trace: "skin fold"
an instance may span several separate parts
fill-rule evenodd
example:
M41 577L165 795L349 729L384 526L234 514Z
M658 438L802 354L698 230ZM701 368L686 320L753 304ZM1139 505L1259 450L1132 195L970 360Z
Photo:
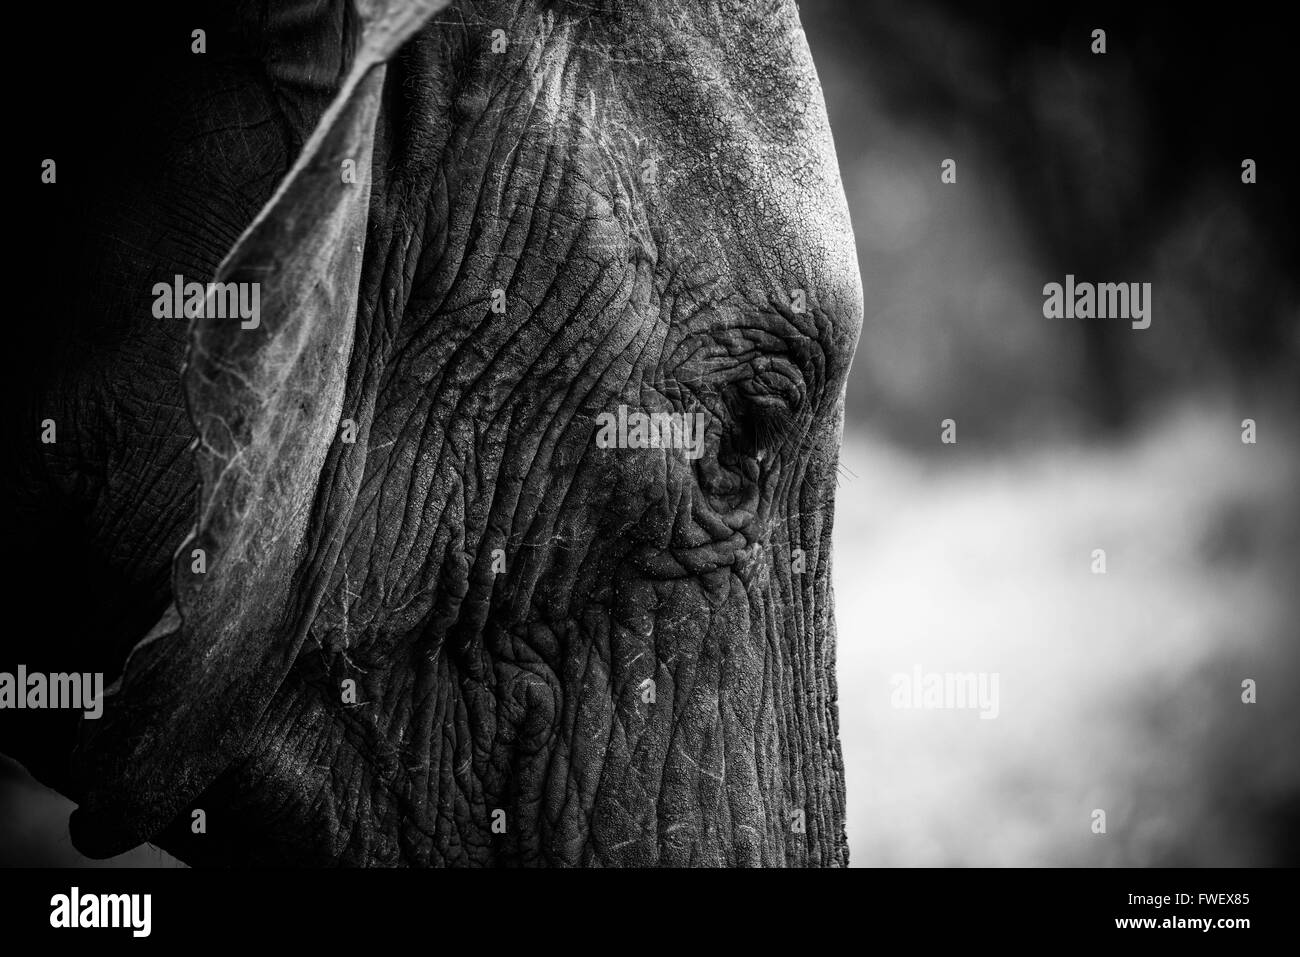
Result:
M36 577L69 573L63 541L80 543L79 575L112 584L54 620L41 644L18 647L30 666L101 668L116 685L99 722L47 714L6 717L0 747L79 803L71 833L82 852L105 857L150 839L191 864L844 866L844 775L838 739L830 544L844 384L861 323L862 299L853 242L820 89L793 2L485 2L248 4L231 30L230 54L192 63L152 134L160 155L87 219L83 292L71 292L65 328L40 346L78 361L36 363L25 420L62 423L56 446L25 441L15 494ZM263 321L251 331L228 319L159 320L150 315L151 285L174 275L262 282ZM650 413L704 413L704 453L693 459L677 448L599 448L596 417L619 407ZM340 181L343 160L357 161L358 182ZM191 571L195 547L210 557L204 574Z

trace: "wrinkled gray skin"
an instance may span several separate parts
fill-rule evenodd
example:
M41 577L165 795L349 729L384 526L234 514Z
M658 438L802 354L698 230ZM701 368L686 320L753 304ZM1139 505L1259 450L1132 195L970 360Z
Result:
M122 679L101 720L74 728L70 769L11 749L78 802L72 838L84 852L106 856L151 839L190 863L486 865L844 865L847 860L834 664L830 537L844 385L863 308L852 237L819 86L793 2L601 0L584 5L505 1L370 5L367 13L311 2L262 22L264 76L216 72L203 110L182 117L162 181L134 185L146 213L123 217L100 298L123 331L96 370L37 397L31 414L66 422L59 445L38 448L41 496L79 496L100 555L149 618L111 664ZM264 282L262 328L242 331L234 320L154 320L151 285L174 274ZM677 449L598 449L595 416L623 403L636 410L706 412L706 453L694 462ZM340 184L340 162L356 156L362 183ZM205 810L208 833L191 833L191 809ZM506 290L506 314L490 311L492 289ZM194 547L208 553L206 574L190 570ZM340 440L346 419L357 423L356 443ZM491 52L498 26L509 45Z

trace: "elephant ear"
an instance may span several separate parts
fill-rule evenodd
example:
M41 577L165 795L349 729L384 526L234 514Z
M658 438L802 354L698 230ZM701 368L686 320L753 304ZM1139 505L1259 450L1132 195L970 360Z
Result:
M198 521L172 566L174 604L132 652L98 719L81 721L72 772L82 801L69 823L77 849L96 858L119 854L158 833L221 773L245 753L251 733L293 663L311 619L310 519L327 450L337 434L353 338L369 207L371 158L386 61L446 0L360 0L361 41L341 88L280 187L221 264L214 282L257 284L259 321L206 317L193 319L183 377L187 404L198 439L193 446L200 483ZM355 165L355 176L342 175L347 159Z

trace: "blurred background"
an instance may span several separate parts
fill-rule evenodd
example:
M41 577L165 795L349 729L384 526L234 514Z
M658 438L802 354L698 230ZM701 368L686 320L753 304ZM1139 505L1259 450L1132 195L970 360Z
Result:
M1163 6L803 1L800 9L823 84L858 244L867 311L850 381L835 530L840 710L848 789L853 865L1256 865L1300 863L1300 573L1300 303L1295 226L1294 71L1283 31L1265 20ZM1152 326L1139 332L1122 320L1044 319L1042 286L1069 273L1083 281L1152 282ZM923 672L999 673L1000 715L982 721L976 711L891 708L892 675ZM957 444L940 443L941 419L957 421ZM1243 418L1258 422L1258 444L1241 443ZM1258 703L1243 705L1241 681L1258 681ZM956 184L940 183L940 163L956 159ZM1241 162L1255 159L1259 182L1243 185ZM1092 54L1092 30L1106 30L1106 54ZM1092 833L1093 810L1106 811L1106 834ZM1106 551L1106 574L1093 574L1093 551Z
M1258 16L1167 5L1128 6L805 0L799 5L825 94L857 237L867 310L849 386L835 540L840 705L853 865L1260 865L1300 863L1300 431L1300 291L1296 279L1295 82L1289 31ZM84 864L67 839L68 804L0 757L0 839L6 863ZM1152 326L1139 332L1122 320L1044 319L1042 286L1069 273L1083 281L1152 283ZM982 721L974 710L893 709L891 676L921 670L999 674L999 717ZM145 847L106 864L174 865L161 851ZM940 444L941 420L956 420L957 444ZM1242 419L1257 421L1258 443L1242 444ZM1241 682L1258 682L1258 703L1242 704ZM1244 158L1256 160L1258 183L1241 183ZM956 160L956 183L940 183L942 160ZM1092 54L1092 30L1106 30L1106 54ZM1106 550L1106 574L1093 574L1093 549ZM1093 834L1093 810L1106 811L1106 834Z

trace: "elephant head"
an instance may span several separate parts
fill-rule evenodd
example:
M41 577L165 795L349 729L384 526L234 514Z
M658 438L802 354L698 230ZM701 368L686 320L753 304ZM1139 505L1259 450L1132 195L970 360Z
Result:
M70 822L77 847L103 857L151 839L191 863L841 865L847 861L835 684L830 539L844 384L861 322L861 292L850 228L820 89L793 2L601 0L583 4L534 0L361 0L256 4L241 25L246 57L197 64L161 137L165 157L117 200L89 255L101 264L96 323L116 329L96 377L53 376L32 397L41 418L89 405L114 438L38 448L24 514L78 498L84 535L123 586L113 600L124 637L98 646L115 681L101 717L65 730L71 762L42 773L81 804ZM151 304L173 277L219 283L188 316L161 318ZM224 289L256 289L256 316L214 308ZM54 458L84 459L74 483Z

